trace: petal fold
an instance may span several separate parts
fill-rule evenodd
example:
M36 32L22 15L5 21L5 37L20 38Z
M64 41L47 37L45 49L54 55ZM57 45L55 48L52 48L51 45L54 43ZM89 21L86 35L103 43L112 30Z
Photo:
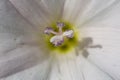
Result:
M36 26L39 30L43 30L44 27L45 29L45 27L50 25L51 23L56 21L61 15L62 7L64 3L64 0L9 0L16 8L30 23L34 25L35 28Z
M72 23L77 27L80 27L90 22L94 19L99 18L102 16L105 17L103 16L107 14L105 13L108 13L112 8L118 4L119 4L120 1L118 0L103 0L105 1L97 0L74 0L76 1L70 0L66 0L64 9L63 14L63 19L64 19L71 22Z

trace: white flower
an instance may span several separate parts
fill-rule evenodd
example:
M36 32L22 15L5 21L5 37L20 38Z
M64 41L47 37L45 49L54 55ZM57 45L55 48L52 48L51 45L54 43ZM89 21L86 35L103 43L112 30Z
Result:
M120 35L119 37L120 29L120 0L1 0L0 3L0 76L1 80L120 80L120 41ZM61 21L66 25L70 24L72 28L69 28L62 31L62 29L57 32L58 35L54 34L53 36L44 34L45 28L49 26L53 26L54 30L55 28L54 24ZM71 48L66 51L67 48L59 48L63 44L73 48ZM46 44L51 45L53 46L49 48ZM76 39L71 41L68 39ZM65 52L66 54L62 54ZM75 43L75 45L72 44ZM76 37L78 38L73 38ZM79 40L79 45L78 43Z

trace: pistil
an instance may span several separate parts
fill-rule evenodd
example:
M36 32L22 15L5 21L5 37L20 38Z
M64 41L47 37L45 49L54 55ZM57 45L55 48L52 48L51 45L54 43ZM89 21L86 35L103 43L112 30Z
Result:
M51 37L50 42L55 46L59 46L63 44L65 40L65 37L69 39L69 38L73 38L74 34L73 30L67 30L63 32L62 28L63 29L64 26L65 28L65 24L62 22L57 22L58 32L54 31L52 27L47 27L44 31L44 33L50 35L48 34L52 34L55 36Z

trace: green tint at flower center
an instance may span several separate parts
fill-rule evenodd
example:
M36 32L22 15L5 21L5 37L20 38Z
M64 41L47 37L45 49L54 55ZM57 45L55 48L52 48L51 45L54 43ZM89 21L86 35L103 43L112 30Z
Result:
M72 38L70 38L64 37L64 41L61 45L57 46L56 46L50 42L50 39L55 35L53 34L45 35L45 39L47 44L48 49L51 51L55 51L62 54L65 54L73 49L77 46L78 42L77 30L74 28L76 27L71 24L67 22L64 22L65 25L64 26L62 29L63 32L70 30L73 30L74 33ZM52 29L54 29L55 32L59 32L57 31L59 30L56 23L54 23L50 25Z

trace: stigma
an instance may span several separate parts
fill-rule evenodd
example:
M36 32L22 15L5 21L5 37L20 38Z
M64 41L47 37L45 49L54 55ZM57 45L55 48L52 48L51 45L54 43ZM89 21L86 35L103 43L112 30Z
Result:
M65 26L66 25L62 22L58 22L56 23L57 27L56 25L57 29L57 31L56 31L51 27L46 27L46 29L44 31L45 34L48 35L52 34L53 35L50 39L50 41L49 39L50 43L52 43L55 47L60 46L65 43L66 38L67 39L70 39L74 37L74 31L70 29L71 30L67 30L63 31L63 29Z

